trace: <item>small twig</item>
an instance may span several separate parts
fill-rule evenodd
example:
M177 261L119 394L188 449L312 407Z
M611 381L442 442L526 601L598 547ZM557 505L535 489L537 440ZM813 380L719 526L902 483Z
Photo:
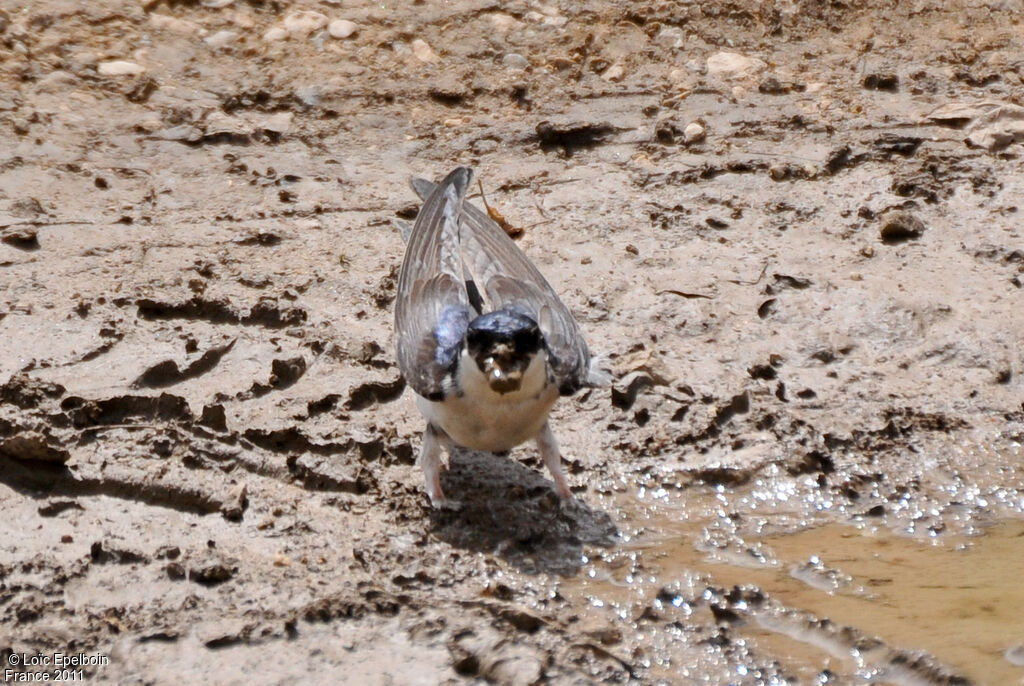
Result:
M714 296L697 293L691 293L673 289L667 289L656 292L657 295L672 294L688 299L694 299L698 298L709 299L713 299Z
M81 220L59 221L45 221L33 220L27 221L16 222L0 225L0 230L12 227L21 226L33 226L37 227L42 226L79 225L92 225L96 222Z
M489 205L486 199L481 181L478 178L478 184L482 201L489 217L502 228L503 231L511 238L517 238L523 235L524 231L523 229L512 225L505 219L503 215Z

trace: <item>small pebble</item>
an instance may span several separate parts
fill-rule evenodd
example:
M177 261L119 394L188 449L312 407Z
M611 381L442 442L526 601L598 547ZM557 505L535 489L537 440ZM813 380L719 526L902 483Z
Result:
M235 41L238 36L237 32L226 30L222 30L211 35L204 39L209 46L216 48L226 47Z
M275 42L283 40L288 37L288 33L284 28L278 27L272 27L263 34L263 40L267 42Z
M697 122L692 122L684 128L683 135L684 140L687 144L697 142L703 140L706 135L706 131L703 125Z
M489 15L490 22L495 30L502 32L506 32L522 24L515 17L505 14L494 13Z
M923 222L909 212L899 210L889 213L885 216L883 225L880 231L880 236L883 242L891 244L898 243L920 237L926 229Z
M153 27L184 35L193 35L199 32L201 27L197 24L193 22L175 17L156 13L149 14L149 22Z
M116 60L114 61L103 62L98 65L97 70L100 75L109 76L140 75L146 71L144 67L136 63L123 60Z
M723 51L708 57L706 64L708 76L716 76L726 79L740 79L752 76L767 68L767 64L760 59L748 57L742 54Z
M610 81L620 81L625 75L625 68L620 64L617 63L612 65L607 69L604 72L601 77L603 80Z
M668 27L663 27L654 38L654 42L663 47L675 49L685 46L685 34L681 28L673 26Z
M416 58L423 62L431 63L432 62L437 62L439 58L428 43L421 39L417 38L412 41L411 46L412 51Z
M502 59L503 65L508 68L519 71L526 70L530 65L529 60L522 55L517 53L508 53Z
M324 27L328 24L328 18L323 14L318 12L306 10L299 10L286 15L282 23L285 30L291 35L302 37Z
M358 25L351 21L343 19L337 19L332 21L328 25L328 32L333 38L340 39L344 39L350 37L358 31Z

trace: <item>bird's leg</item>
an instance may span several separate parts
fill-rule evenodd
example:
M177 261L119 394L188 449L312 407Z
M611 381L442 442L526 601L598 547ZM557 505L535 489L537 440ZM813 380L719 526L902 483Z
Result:
M547 421L536 439L536 444L545 464L550 472L555 486L555 490L561 499L566 500L571 499L571 494L565 473L562 467L560 454L557 441Z
M440 502L444 500L444 495L440 484L441 456L441 444L434 428L429 422L423 434L421 451L418 459L418 463L422 470L424 475L426 490L432 504L436 506Z
M426 490L432 505L436 508L458 509L458 504L445 498L440 482L442 445L450 445L445 434L428 423L423 435L421 451L417 462L423 471Z

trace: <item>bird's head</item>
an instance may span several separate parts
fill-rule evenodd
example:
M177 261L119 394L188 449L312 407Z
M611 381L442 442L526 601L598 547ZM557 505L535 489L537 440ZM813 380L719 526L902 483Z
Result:
M484 374L491 389L502 394L520 390L524 374L534 358L543 348L542 333L536 321L525 313L507 307L477 317L469 324L466 335L466 348L479 369Z

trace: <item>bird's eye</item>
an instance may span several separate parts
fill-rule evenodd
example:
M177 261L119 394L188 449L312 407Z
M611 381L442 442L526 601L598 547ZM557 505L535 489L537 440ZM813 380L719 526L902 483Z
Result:
M517 351L522 352L530 351L536 347L537 331L532 329L530 330L517 332L514 338L514 345Z

